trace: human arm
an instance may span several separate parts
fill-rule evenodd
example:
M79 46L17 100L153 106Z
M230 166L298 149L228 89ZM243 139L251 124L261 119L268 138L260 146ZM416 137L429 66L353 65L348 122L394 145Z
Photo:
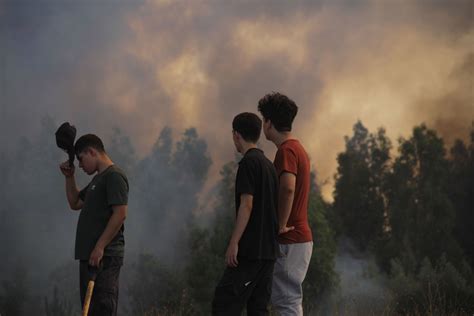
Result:
M294 230L294 226L287 227L288 220L290 216L294 199L294 196L296 184L296 175L292 173L287 172L283 172L280 176L279 182L278 203L279 234L281 234Z
M247 194L241 194L240 199L240 204L235 225L231 237L228 247L226 252L225 259L227 266L232 267L236 267L238 264L237 258L238 250L238 244L247 225L252 211L253 201L253 195Z
M97 242L90 256L89 265L94 266L98 266L103 256L105 247L110 243L117 234L122 226L126 218L127 214L127 205L112 205L113 213L108 222L105 229L100 237Z
M78 210L82 209L83 205L83 201L79 198L79 190L77 186L74 174L75 170L74 166L71 167L68 160L60 165L60 169L65 177L65 182L66 194L69 205L72 210Z

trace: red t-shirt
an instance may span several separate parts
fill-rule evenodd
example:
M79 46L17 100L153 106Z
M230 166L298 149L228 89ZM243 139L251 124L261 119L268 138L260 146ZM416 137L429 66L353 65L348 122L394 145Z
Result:
M279 242L284 244L299 243L312 241L312 233L309 226L307 214L308 210L308 204L310 189L310 164L308 156L306 152L298 140L294 139L289 139L281 144L277 151L274 162L278 177L284 172L293 173L296 177L296 182L293 203L287 226L294 226L295 229L286 233L279 235Z

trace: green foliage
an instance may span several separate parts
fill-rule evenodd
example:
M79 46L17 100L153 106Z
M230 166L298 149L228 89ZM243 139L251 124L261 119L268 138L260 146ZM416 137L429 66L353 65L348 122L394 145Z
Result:
M45 312L46 316L69 316L74 315L73 311L73 307L71 303L66 299L61 299L58 292L58 289L55 285L54 290L53 297L50 301L46 296L45 301Z
M50 309L50 313L54 315L61 315L60 310L72 308L69 314L78 315L81 309L79 298L78 275L78 262L70 260L67 260L65 263L57 265L50 274L47 283L49 292L53 291L53 297L51 301L47 297L44 308ZM55 311L59 311L56 314Z
M116 126L113 130L113 134L111 138L110 143L106 148L107 153L112 157L113 161L128 174L132 171L135 166L136 160L136 156L134 146L133 146L129 137L123 133L121 129Z
M6 280L2 281L1 287L0 298L0 315L17 316L24 315L26 311L27 300L28 300L30 295L27 284L27 275L26 271L22 268L18 268L12 276L10 280Z
M435 266L433 266L428 258L424 258L418 271L415 275L405 270L402 263L396 259L392 260L391 278L389 284L393 294L392 303L398 313L402 314L417 313L423 315L447 315L470 314L474 311L474 288L470 282L472 279L472 272L467 264L464 263L464 271L458 270L444 255L440 257Z
M128 288L130 303L131 315L165 315L169 314L178 315L187 315L191 313L192 308L182 275L179 270L174 267L162 265L159 260L152 255L148 254L141 254L133 267L135 275Z
M309 203L308 218L313 234L313 253L305 280L303 284L304 298L304 308L306 312L316 310L321 301L324 293L328 293L332 290L337 287L338 282L338 278L334 268L334 264L336 252L336 244L333 230L330 225L327 219L327 214L330 209L330 205L325 202L318 191L312 190Z
M469 265L473 263L474 243L474 219L472 209L474 194L474 124L471 133L471 142L468 146L458 139L451 150L451 160L447 158L443 140L432 130L423 125L415 127L410 138L399 140L399 156L391 163L389 154L390 142L381 128L376 135L371 135L359 121L355 126L352 138L346 138L346 151L338 156L338 171L336 178L334 209L335 215L333 220L340 235L345 235L355 240L361 250L374 251L382 269L390 273L390 288L393 294L392 305L388 308L402 314L447 314L472 313L474 298L473 274ZM373 247L363 247L370 244L370 238L376 241Z
M225 250L232 231L235 215L234 185L235 181L236 164L233 161L223 166L221 173L221 179L219 183L219 191L215 207L215 217L209 229L203 229L194 227L190 237L189 248L191 253L186 275L191 296L195 303L195 313L198 315L209 315L215 287L225 268L224 259Z
M451 200L456 211L456 217L454 233L454 237L462 248L469 263L474 267L474 214L473 210L474 200L474 123L473 121L470 136L470 143L466 146L462 140L456 140L450 151L451 155L450 164L450 174L448 184L448 193Z
M400 139L400 156L395 160L389 183L389 214L391 233L391 237L388 243L392 253L389 257L401 259L405 269L414 272L418 270L420 262L426 257L433 261L440 257L444 252L449 258L460 259L460 249L453 237L453 231L456 214L448 194L447 186L448 178L448 162L445 156L444 142L437 135L435 131L428 129L425 125L414 128L412 137L408 140Z
M383 232L386 209L385 181L388 172L391 144L390 140L386 137L384 129L379 129L376 134L370 134L360 121L353 126L354 135L350 138L345 136L346 145L345 152L338 154L338 169L335 177L334 206L335 215L333 219L337 234L346 236L353 240L359 249L363 251L375 248L383 236Z
M183 254L176 252L169 253L168 244L186 244L190 222L193 216L193 211L197 208L198 196L206 179L211 162L207 149L207 143L197 135L196 130L192 128L185 131L181 138L176 144L176 148L173 152L172 129L164 128L161 132L150 154L139 162L134 171L134 183L131 187L131 193L134 203L130 208L142 210L131 222L132 226L136 225L138 244L145 249L157 255L171 259L167 263L183 259ZM160 231L160 241L165 242L165 246L153 240L147 236L153 236L157 230Z

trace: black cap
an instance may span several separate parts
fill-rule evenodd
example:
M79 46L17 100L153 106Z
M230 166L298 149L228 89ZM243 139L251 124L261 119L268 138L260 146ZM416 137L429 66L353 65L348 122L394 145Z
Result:
M73 166L74 158L75 158L74 143L76 135L76 128L72 125L69 124L69 122L64 122L58 129L55 134L57 146L67 152L69 156L69 162L70 166Z

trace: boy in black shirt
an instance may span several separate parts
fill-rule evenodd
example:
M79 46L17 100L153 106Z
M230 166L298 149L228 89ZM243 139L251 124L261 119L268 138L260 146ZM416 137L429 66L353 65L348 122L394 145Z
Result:
M241 113L235 117L232 124L233 128L233 140L237 151L244 155L240 162L236 177L235 191L236 205L236 223L225 256L227 267L222 278L216 288L212 305L213 315L240 315L246 304L248 316L259 315L268 315L268 304L271 294L273 268L277 253L277 237L278 233L277 204L278 181L273 163L266 158L263 153L256 145L260 135L262 122L258 116L252 113Z

